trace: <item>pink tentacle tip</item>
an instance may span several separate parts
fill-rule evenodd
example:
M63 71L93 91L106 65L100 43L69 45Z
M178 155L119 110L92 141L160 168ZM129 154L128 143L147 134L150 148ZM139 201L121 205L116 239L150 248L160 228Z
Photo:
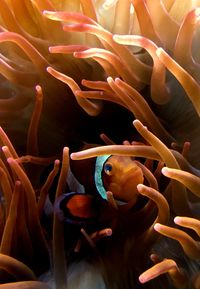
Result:
M71 153L70 156L70 157L73 161L75 158L75 153Z
M3 152L4 152L8 151L8 147L6 146L2 146L2 148L1 148ZM1 127L1 129L2 129L2 128Z
M141 193L145 186L142 184L138 184L137 186L137 190Z
M107 229L106 232L107 237L108 236L112 236L112 229Z
M154 228L158 233L162 227L162 225L158 223L157 222L154 226Z
M52 46L51 45L48 49L50 53L53 53L54 51L54 47Z
M107 82L109 83L113 82L113 78L109 76L108 78L107 76Z
M174 223L178 225L182 224L181 223L182 218L178 216L177 215L174 219Z
M52 69L49 65L46 69L47 72L51 74L52 70Z
M80 52L73 52L73 56L76 58L80 58L83 57L84 59L84 54Z
M13 163L14 159L12 157L8 157L10 158L7 158L7 162L10 164Z
M143 284L147 282L148 280L145 276L144 274L141 274L138 279L139 279L139 282Z
M17 188L21 187L22 183L21 185L21 181L17 180L15 181L15 185Z
M195 24L200 21L200 8L196 8L195 10L194 8L194 17L193 21L195 21L193 23Z
M55 12L53 11L45 10L41 12L43 13L42 14L47 17L55 14Z
M42 91L42 89L40 85L36 85L35 88L37 93L41 93Z
M163 167L161 170L162 174L165 176L167 176L169 171L167 167Z

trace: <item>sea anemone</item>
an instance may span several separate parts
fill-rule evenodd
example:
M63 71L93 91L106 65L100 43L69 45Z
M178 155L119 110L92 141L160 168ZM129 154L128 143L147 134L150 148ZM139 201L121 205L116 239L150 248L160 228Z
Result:
M0 92L0 141L1 145L0 162L0 269L0 288L38 289L43 288L128 288L200 288L199 260L200 256L199 238L200 234L199 206L200 188L200 158L199 154L200 108L199 24L200 14L199 1L182 0L181 6L179 0L76 0L72 1L40 0L0 0ZM113 191L105 191L103 199L93 187L96 157L105 156L129 156L143 176L135 184L136 197L126 202L118 202ZM78 226L68 223L68 219L63 217L61 202L66 195L68 199L78 195L90 198L87 215L96 217L95 221L88 225L82 219ZM83 178L87 184L84 189Z

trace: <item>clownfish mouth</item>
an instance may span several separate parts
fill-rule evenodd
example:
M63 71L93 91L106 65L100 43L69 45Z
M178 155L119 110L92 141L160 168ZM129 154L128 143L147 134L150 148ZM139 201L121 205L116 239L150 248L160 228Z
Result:
M120 200L116 199L115 201L118 206L126 205L128 202L127 202Z

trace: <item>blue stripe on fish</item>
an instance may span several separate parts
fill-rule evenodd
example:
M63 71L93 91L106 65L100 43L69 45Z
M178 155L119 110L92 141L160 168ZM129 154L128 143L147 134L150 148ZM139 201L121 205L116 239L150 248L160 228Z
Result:
M104 156L99 156L96 158L95 169L94 179L97 190L103 199L107 200L106 190L105 190L102 177L103 167L105 163L107 160L111 155L102 155Z

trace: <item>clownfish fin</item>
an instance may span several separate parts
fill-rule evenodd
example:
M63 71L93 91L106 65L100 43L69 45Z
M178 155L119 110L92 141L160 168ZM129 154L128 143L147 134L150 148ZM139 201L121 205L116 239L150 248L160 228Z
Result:
M72 192L70 193L64 194L58 198L55 202L55 212L59 219L62 221L73 224L80 225L85 223L92 222L97 216L97 212L95 204L96 203L93 196L79 193Z
M72 172L70 168L69 167L67 178L67 183L69 187L69 189L73 192L78 192L82 194L85 194L85 189L83 185L79 182Z
M92 196L83 195L79 194L77 194L75 195L69 199L70 200L66 203L66 207L73 216L76 216L80 218L90 218L95 216L94 211L92 208L93 199Z

